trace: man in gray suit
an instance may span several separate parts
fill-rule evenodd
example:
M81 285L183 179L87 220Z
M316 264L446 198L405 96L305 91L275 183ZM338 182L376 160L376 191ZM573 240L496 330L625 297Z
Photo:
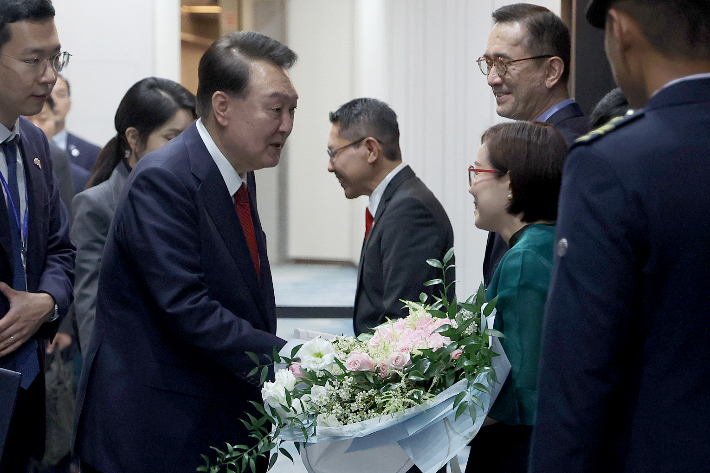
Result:
M358 280L354 309L354 328L357 335L391 319L404 317L408 314L401 300L419 300L420 293L439 294L441 286L423 287L424 282L441 276L438 270L428 265L425 260L433 258L441 260L454 243L453 230L445 210L433 194L402 159L399 143L399 131L396 113L386 104L373 98L360 98L349 102L330 114L332 128L328 142L329 170L337 176L348 200L364 195L370 196L366 214L366 232L358 268ZM447 272L446 278L453 283L455 276L453 268ZM455 288L452 284L448 293L453 296Z

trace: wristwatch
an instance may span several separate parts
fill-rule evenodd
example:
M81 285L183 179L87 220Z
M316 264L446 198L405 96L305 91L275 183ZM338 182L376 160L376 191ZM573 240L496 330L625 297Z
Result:
M54 310L53 314L49 320L48 321L48 322L52 322L58 319L59 315L58 308L58 306L55 302L54 306Z

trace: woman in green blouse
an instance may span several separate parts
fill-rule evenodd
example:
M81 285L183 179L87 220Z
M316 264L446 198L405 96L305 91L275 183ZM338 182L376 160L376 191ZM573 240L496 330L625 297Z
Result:
M495 328L506 334L501 343L511 364L511 370L484 426L471 443L471 452L466 471L507 472L526 472L530 440L537 402L537 384L542 322L552 266L555 224L562 171L568 149L563 137L553 126L542 123L520 121L496 125L485 131L481 139L482 145L473 166L469 167L470 191L474 198L475 223L478 228L499 233L510 247L500 262L487 289L487 301L497 297Z

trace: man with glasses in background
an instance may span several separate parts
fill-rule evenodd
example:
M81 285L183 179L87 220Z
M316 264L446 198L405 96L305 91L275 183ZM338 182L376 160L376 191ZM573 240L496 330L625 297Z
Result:
M391 319L406 317L408 312L401 299L418 301L422 292L432 295L440 293L441 286L423 287L424 282L441 276L441 272L426 263L427 258L441 260L454 243L453 230L446 212L434 195L407 165L403 163L399 143L399 131L396 113L386 104L373 98L359 98L346 103L329 116L332 127L328 143L328 171L334 173L349 200L364 195L370 196L366 212L366 232L358 268L358 280L354 308L354 328L357 335ZM446 275L446 281L453 283L448 292L450 298L455 295L455 273L452 268Z
M0 472L9 473L33 471L42 459L45 436L45 412L44 355L46 341L53 337L72 299L74 249L69 239L69 222L67 210L61 202L56 179L53 174L47 139L42 132L22 116L40 112L55 83L57 74L67 63L69 55L61 51L54 20L54 8L49 0L5 0L0 6L0 170L3 192L0 201L0 367L19 374L19 390L0 464ZM4 370L3 379L11 379L16 375ZM3 415L13 406L5 404Z
M571 44L569 30L558 16L542 6L520 3L502 7L493 12L494 25L489 35L485 53L477 62L494 94L496 102L496 112L499 116L516 120L535 121L550 123L560 130L569 146L578 137L589 131L587 121L578 103L571 98L567 86L570 70ZM484 283L487 286L508 246L498 234L489 233L483 267Z

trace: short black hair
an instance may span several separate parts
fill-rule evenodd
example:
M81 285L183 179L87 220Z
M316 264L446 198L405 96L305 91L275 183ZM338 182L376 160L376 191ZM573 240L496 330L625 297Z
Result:
M688 60L710 60L710 0L619 0L611 3L610 7L620 10L630 15L639 25L646 39L653 48L664 56L672 58L682 58Z
M569 78L571 55L571 40L569 30L560 18L548 9L541 6L523 3L518 3L501 7L493 12L492 16L496 23L521 23L526 29L525 45L531 56L546 55L558 56L563 60L564 68L560 81L566 84Z
M267 61L288 70L297 61L297 55L291 49L279 42L262 34L251 31L230 33L215 41L202 56L198 69L198 89L197 93L198 113L204 118L212 108L211 98L215 92L222 91L237 97L244 93L249 83L251 61Z
M631 108L627 98L621 88L617 87L609 92L596 104L589 117L589 120L591 128L597 128L607 123L613 118L626 115Z
M11 32L8 24L25 20L39 21L54 18L55 12L51 0L2 0L0 3L0 48L11 40Z
M542 220L553 221L557 220L557 208L564 162L568 153L568 148L563 136L554 126L546 123L522 121L500 123L486 130L482 135L481 142L487 146L488 158L493 168L497 171L496 178L509 174L512 198L507 209L511 215L520 215L523 222L529 223Z
M372 137L378 140L382 147L385 158L391 161L401 161L401 150L399 144L400 135L396 113L385 102L372 98L357 98L346 103L334 112L330 112L329 117L331 123L339 125L339 133L341 137L352 140L356 140L366 137Z

